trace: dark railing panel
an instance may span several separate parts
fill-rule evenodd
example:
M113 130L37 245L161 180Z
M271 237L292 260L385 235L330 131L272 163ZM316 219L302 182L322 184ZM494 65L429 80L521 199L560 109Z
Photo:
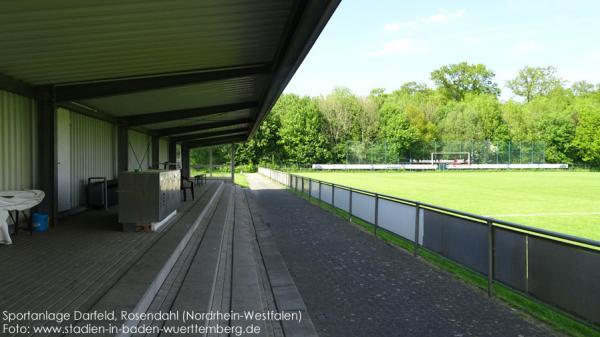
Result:
M374 214L375 204L375 197L367 195L360 193L354 192L352 193L353 203L353 215L359 218L372 224L374 224L375 220Z
M496 227L494 230L495 263L494 264L494 275L497 280L518 290L526 292L526 266L526 235L524 234L503 229Z
M317 181L311 181L311 187L310 193L311 191L311 197L316 198L320 197L319 196L319 182Z
M335 187L334 190L335 198L334 202L334 206L347 212L349 212L350 191L346 189Z
M488 228L483 224L462 218L455 217L451 215L439 213L426 209L424 213L424 246L448 258L464 265L483 274L487 275L488 263Z
M488 292L492 289L493 282L498 281L514 289L525 292L543 301L595 323L600 323L600 242L478 215L420 202L386 195L379 195L372 192L316 180L309 183L310 179L260 167L259 172L291 188L311 195L350 213L354 216L413 242L418 235L419 244L484 275L492 274L488 281ZM415 255L419 246L415 246ZM493 249L489 250L490 242Z
M321 201L326 202L324 203L332 204L332 185L322 184L321 189Z
M381 198L380 197L378 210L379 214L378 218L379 226L404 238L414 242L415 230L415 222L416 214L415 207L389 200Z
M600 323L600 254L587 249L541 238L529 237L528 247L529 251L529 291L532 295L573 313L589 318L596 323Z

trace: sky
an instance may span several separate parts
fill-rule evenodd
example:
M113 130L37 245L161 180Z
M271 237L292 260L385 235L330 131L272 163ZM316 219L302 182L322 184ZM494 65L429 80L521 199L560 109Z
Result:
M284 92L314 96L325 95L337 86L349 87L355 94L365 96L374 88L385 88L388 93L399 88L403 83L411 81L425 82L431 87L430 73L442 65L461 62L482 63L496 73L496 81L502 90L501 99L506 101L514 96L505 85L523 66L555 66L559 76L571 84L582 79L595 84L600 82L600 0L513 0L461 1L343 0L338 8Z

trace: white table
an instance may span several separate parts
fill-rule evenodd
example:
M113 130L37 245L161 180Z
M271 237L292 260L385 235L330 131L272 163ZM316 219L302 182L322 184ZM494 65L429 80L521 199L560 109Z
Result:
M9 211L23 211L31 208L41 203L45 195L43 191L37 190L26 190L24 191L0 191L0 244L12 244L8 227L8 223Z

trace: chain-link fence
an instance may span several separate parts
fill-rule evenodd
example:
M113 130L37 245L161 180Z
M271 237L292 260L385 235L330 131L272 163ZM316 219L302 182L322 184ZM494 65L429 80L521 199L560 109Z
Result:
M366 143L350 141L346 145L346 164L374 164L429 163L433 160L440 159L451 160L456 159L467 160L473 164L516 164L545 163L545 142L502 142L480 141L463 141L433 142L415 146L411 149L399 151L393 146L386 142Z

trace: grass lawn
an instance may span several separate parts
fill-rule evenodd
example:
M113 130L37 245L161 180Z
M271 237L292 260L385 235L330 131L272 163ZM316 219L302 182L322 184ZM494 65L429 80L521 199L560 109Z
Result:
M325 181L446 207L514 222L600 241L600 172L554 171L509 171L427 172L332 172L312 171L314 172L301 172L297 174Z

